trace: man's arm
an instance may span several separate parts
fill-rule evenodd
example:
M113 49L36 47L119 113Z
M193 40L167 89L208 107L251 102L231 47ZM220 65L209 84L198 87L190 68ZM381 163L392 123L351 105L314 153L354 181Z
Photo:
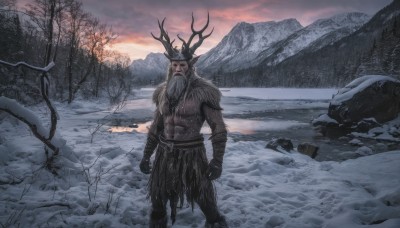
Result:
M158 143L158 138L159 134L163 129L163 121L162 116L158 110L158 108L155 112L154 116L154 120L149 129L148 135L144 151L143 157L140 164L140 169L143 173L148 174L150 173L150 158L152 155Z
M212 142L213 152L213 157L209 164L209 168L207 173L207 177L212 180L219 178L222 172L222 168L223 158L225 152L225 148L227 139L227 132L225 124L222 117L222 113L220 109L215 109L210 107L205 103L202 108L205 118L211 129L212 133L210 138Z

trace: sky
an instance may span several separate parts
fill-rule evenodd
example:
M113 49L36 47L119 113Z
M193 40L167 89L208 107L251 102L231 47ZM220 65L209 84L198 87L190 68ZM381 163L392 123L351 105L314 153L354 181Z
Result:
M102 22L108 24L118 36L112 47L112 49L128 55L132 60L143 59L151 52L165 52L164 48L160 42L152 38L151 31L155 36L159 36L158 20L166 19L164 27L171 39L176 39L174 44L180 47L182 43L176 38L177 33L187 40L191 33L190 25L192 11L195 18L195 29L199 29L205 24L208 11L210 15L210 26L204 33L209 33L214 26L213 34L204 41L202 45L197 49L196 54L203 54L219 43L237 23L244 21L250 23L272 21L278 21L290 18L296 18L304 27L318 19L325 18L338 14L348 12L362 12L372 15L391 2L392 0L276 0L251 0L247 1L239 0L129 0L82 0L84 9L96 17ZM28 2L34 0L18 0L22 2Z

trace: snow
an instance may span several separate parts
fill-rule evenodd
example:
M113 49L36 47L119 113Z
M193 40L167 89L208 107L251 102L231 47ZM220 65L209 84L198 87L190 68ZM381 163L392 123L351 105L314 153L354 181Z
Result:
M147 227L150 207L150 202L146 198L146 186L149 176L141 173L138 166L144 149L146 134L137 131L113 133L108 132L109 127L105 125L101 126L94 136L90 134L98 125L98 121L114 111L103 101L93 102L77 101L70 105L54 102L59 112L58 133L66 142L58 162L61 167L60 176L54 176L44 169L40 169L45 157L42 143L32 136L27 126L0 112L0 221L4 226L37 227ZM215 183L218 194L218 205L231 227L369 227L392 228L400 227L400 167L400 150L360 157L342 162L327 161L319 162L299 153L281 153L265 148L266 141L233 141L229 136L223 166L223 174ZM298 90L297 97L291 89L281 89L279 93L285 98L271 95L278 91L264 89L246 95L255 98L270 99L263 102L282 102L280 108L305 105L305 108L314 107L305 101L286 101L291 98L310 99L316 102L326 99L332 95L333 89L315 91L313 96L309 95L309 90ZM154 108L150 102L152 89L136 91L136 100L131 100L124 109L117 113L117 117L148 118ZM178 210L177 221L173 227L202 227L205 219L197 206L193 212L189 205ZM247 89L225 88L222 104L225 112L232 113L236 111L245 112L257 107L246 107L230 110L234 105L225 105L231 102L240 102ZM35 114L44 123L50 114L40 105L31 108ZM266 122L272 131L274 127L289 128L300 123L285 121L274 123ZM243 127L252 130L262 123L255 120L242 123ZM207 139L206 144L208 158L212 153L211 144ZM368 148L359 148L358 152L368 154ZM72 154L80 160L73 160L68 154ZM239 122L228 118L226 122Z
M376 139L384 141L400 142L399 135L400 137L400 130L399 132L400 124L400 116L398 116L398 117L392 120L387 122L380 126L371 129L366 133L353 132L352 135L362 138ZM393 136L397 135L397 137Z
M11 66L16 67L22 65L28 68L39 71L46 72L50 71L55 65L55 63L54 62L50 62L47 66L42 68L40 67L33 66L24 62L18 62L14 64L0 60L0 63Z
M352 98L354 95L368 87L374 83L381 81L388 81L399 82L399 81L393 78L388 76L376 75L367 75L358 78L354 80L347 85L343 88L339 90L332 100L331 104L336 105L338 105L343 102Z
M217 67L223 65L222 71L230 71L239 69L247 64L254 64L254 61L261 52L270 48L277 42L286 38L296 31L302 28L302 27L298 21L294 19L288 19L277 22L273 21L253 23L242 22L235 25L229 33L224 37L220 43L200 58L197 64L198 68L204 70L218 70Z
M220 88L221 91L224 97L246 97L259 99L278 100L326 100L331 99L333 95L337 92L337 89L332 88L320 89L310 88L306 89L302 88L239 88L241 89L235 88Z
M328 114L322 114L322 115L312 121L313 125L314 124L318 122L321 122L334 124L338 124L338 122L334 119L330 118Z

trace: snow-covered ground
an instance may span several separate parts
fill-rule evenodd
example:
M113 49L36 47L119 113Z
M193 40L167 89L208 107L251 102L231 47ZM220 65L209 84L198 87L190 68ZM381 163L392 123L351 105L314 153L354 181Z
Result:
M61 167L58 177L41 168L45 156L42 143L33 136L25 125L4 114L0 114L0 220L2 227L146 227L148 223L150 203L146 198L146 185L149 176L141 173L138 166L143 152L146 134L140 131L109 133L109 126L102 126L92 137L91 132L96 131L97 121L113 112L105 102L93 102L77 101L70 105L56 103L60 119L58 123L58 133L66 142L57 164ZM396 228L400 227L400 151L394 151L362 157L342 162L318 162L298 153L279 153L265 148L266 141L234 141L229 137L223 166L224 170L222 176L215 183L218 194L218 204L230 227L361 227L375 227ZM272 99L271 104L274 108L313 107L327 107L326 99L330 99L336 90L320 90L309 97L310 89L299 90L290 97L281 98L268 95L272 90L258 88L254 94L243 91L249 89L224 89L223 103L224 113L236 113L267 109L271 107L238 105L243 96L257 98ZM155 106L150 103L151 90L141 90L136 93L136 100L129 101L125 109L110 117L138 120L148 120ZM205 219L197 206L193 212L188 205L178 211L177 220L173 227L202 227ZM41 106L37 106L32 110L45 122L50 114ZM267 126L291 127L293 123L286 121L281 124L273 123ZM209 158L212 152L210 142L206 141ZM291 94L290 90L282 89L281 94ZM251 121L243 125L252 126ZM284 100L293 100L289 104ZM312 103L306 100L317 100Z

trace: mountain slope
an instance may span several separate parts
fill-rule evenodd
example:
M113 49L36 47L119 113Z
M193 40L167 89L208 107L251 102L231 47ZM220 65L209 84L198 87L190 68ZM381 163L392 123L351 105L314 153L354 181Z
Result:
M370 19L370 16L363 13L353 12L351 13L340 14L326 19L320 19L306 27L296 32L284 40L283 40L275 45L271 49L263 51L258 58L264 60L263 62L269 65L275 65L281 62L285 59L296 54L312 45L312 50L316 50L328 44L336 41L350 34L358 29Z
M257 71L261 73L261 81L266 82L264 86L342 86L353 80L353 79L366 74L382 74L395 76L399 77L400 69L400 59L398 55L400 51L400 0L396 0L378 12L365 24L359 29L350 35L343 38L316 51L304 50L275 66L267 66L266 62L257 66Z
M201 57L198 62L198 68L207 73L218 71L228 72L237 70L248 64L254 65L255 64L254 60L261 51L269 48L279 41L286 38L294 32L302 28L302 27L298 21L294 19L288 19L283 21L275 22L275 21L255 23L251 24L244 22L237 24L222 40L219 44Z
M133 61L130 68L135 76L136 80L139 81L148 82L156 80L157 81L164 77L167 71L167 67L169 63L169 60L161 53L149 53L143 61L143 59L135 60Z

